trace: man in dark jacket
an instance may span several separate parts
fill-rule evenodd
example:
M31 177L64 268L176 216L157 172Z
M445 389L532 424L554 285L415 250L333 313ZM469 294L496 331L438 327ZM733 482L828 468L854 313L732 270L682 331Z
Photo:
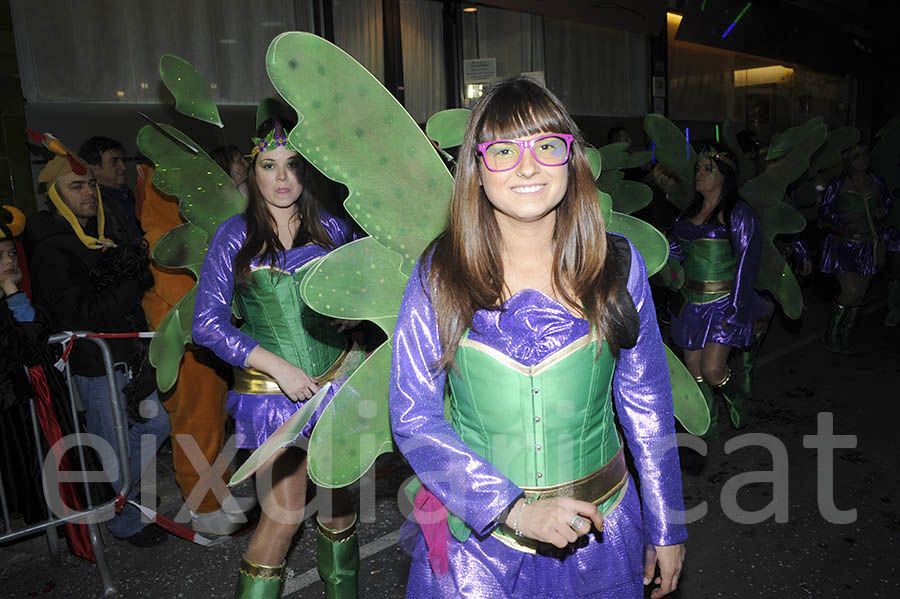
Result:
M41 173L39 180L46 183L52 210L36 214L27 223L24 241L31 271L35 303L45 309L55 330L105 332L130 332L146 330L146 321L141 306L142 295L153 282L146 248L138 241L130 241L127 232L107 221L93 173L71 156L56 156ZM120 464L128 464L134 488L128 498L136 498L138 481L169 433L169 420L158 399L152 370L146 363L146 348L139 339L108 340L122 405L128 407L129 419L127 433L129 456L117 456ZM109 393L101 352L91 340L76 341L69 360L73 378L85 408L88 432L101 436L115 450L117 446ZM129 505L106 524L112 534L139 546L152 546L166 539L164 532L155 525L146 525L136 508ZM153 452L141 447L144 436L152 440ZM120 476L116 467L116 478L110 481L114 488L120 488Z
M100 193L108 208L115 206L115 218L121 218L124 231L128 236L138 238L143 235L136 210L134 193L127 185L127 172L124 160L124 148L119 141L107 137L95 136L83 142L79 150L79 157L90 165L99 186Z

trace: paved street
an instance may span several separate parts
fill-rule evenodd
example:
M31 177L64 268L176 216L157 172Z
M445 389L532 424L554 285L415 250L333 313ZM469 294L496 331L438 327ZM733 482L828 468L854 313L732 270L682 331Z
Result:
M868 353L847 358L826 352L817 340L825 324L826 301L814 297L800 325L787 327L777 319L764 347L756 382L752 425L739 436L723 421L721 438L708 443L705 464L692 456L684 460L685 499L689 508L706 502L706 514L690 524L686 566L677 598L737 597L746 598L888 597L898 581L897 546L900 528L896 426L889 416L898 398L900 375L900 329L882 328L884 289L875 289L856 339ZM240 558L250 538L243 533L207 549L173 537L157 549L140 549L110 538L106 552L121 598L230 598ZM395 543L403 517L398 506L398 488L411 472L402 460L393 454L379 460L374 510L369 509L359 533L362 549L361 596L367 599L403 597L409 559ZM3 597L88 598L101 596L99 577L93 565L64 553L56 564L51 562L44 539L38 538L0 548L0 583ZM324 595L314 567L315 529L308 518L288 558L289 575L283 596L292 599L320 598ZM161 455L158 474L163 513L174 515L181 503L170 468L171 452ZM816 451L814 435L830 421L835 435L855 435L855 447ZM771 511L750 524L756 510ZM371 487L365 487L362 496L371 496ZM833 468L833 486L827 479Z

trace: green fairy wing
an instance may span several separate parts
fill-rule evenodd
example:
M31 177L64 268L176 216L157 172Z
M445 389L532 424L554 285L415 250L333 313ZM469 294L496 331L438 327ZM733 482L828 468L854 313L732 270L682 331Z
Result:
M444 229L446 203L452 190L452 177L420 127L378 80L344 51L323 39L308 33L290 32L279 35L272 41L267 54L267 70L275 88L297 112L300 121L290 134L291 144L327 177L346 185L351 190L344 206L357 223L380 243L403 257L401 270L408 275L425 246Z
M154 161L156 168L152 182L161 192L178 197L180 214L185 222L162 236L152 249L152 258L157 264L169 268L184 268L197 278L207 250L208 240L223 221L244 209L245 201L231 179L199 145L176 128L162 124L145 126L138 133L137 144L140 151ZM163 392L171 389L176 382L185 344L191 342L191 324L197 286L176 303L160 324L150 345L150 361L156 368L158 386ZM221 126L216 108L209 94L209 87L202 75L188 62L170 53L160 58L160 76L178 102L176 109L200 120Z
M159 62L159 72L164 83L176 100L175 108L178 112L219 127L223 127L217 107L210 93L210 86L207 80L191 63L175 55L166 53L161 56Z
M274 86L298 114L299 124L290 134L292 145L326 176L347 186L350 192L343 205L351 216L371 237L353 242L330 253L305 275L300 295L309 306L326 315L347 319L371 320L385 331L389 339L376 349L346 381L323 413L310 439L309 470L311 478L322 487L342 487L358 479L381 453L392 450L388 404L391 337L404 290L413 265L428 244L443 229L453 183L451 175L423 131L379 81L340 48L310 33L284 33L273 40L267 54L267 68ZM436 133L442 143L452 143L447 127L438 121ZM460 113L448 113L446 122L458 124Z
M470 113L470 109L448 109L436 113L430 117L426 123L426 135L433 140L444 150L461 145L463 137Z
M640 210L649 205L653 197L652 190L647 186L640 182L624 180L624 169L642 165L649 161L649 152L643 152L632 154L626 151L628 143L612 143L595 150L602 166L597 182L598 189L610 195L612 199L613 210L623 214L631 214ZM593 152L588 154L590 160Z
M762 225L762 249L760 269L756 287L771 292L789 318L798 318L803 308L802 294L793 273L774 244L775 235L795 233L803 229L806 221L795 209L783 202L788 185L800 178L809 169L811 157L824 142L827 134L827 128L821 119L812 119L803 125L789 129L780 135L774 137L770 150L774 147L782 158L758 176L748 182L739 189L740 196L752 206L760 217Z
M656 114L648 114L644 120L644 129L655 145L654 155L659 163L676 173L678 180L669 191L667 195L668 200L681 210L685 210L694 198L694 165L697 159L697 154L688 142L683 132L664 116Z

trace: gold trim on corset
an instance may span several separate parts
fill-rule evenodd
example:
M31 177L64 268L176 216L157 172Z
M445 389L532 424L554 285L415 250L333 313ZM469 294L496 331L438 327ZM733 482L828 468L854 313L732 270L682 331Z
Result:
M469 347L487 354L505 366L516 371L529 376L535 376L564 360L569 356L586 347L599 338L593 333L588 333L564 348L555 352L540 362L532 366L526 366L518 362L489 345L464 337L459 341L459 346Z
M620 445L619 449L612 459L597 470L581 478L551 486L541 487L521 487L525 493L526 500L533 500L539 498L569 497L598 505L608 500L617 493L625 490L628 480L628 474L624 456L624 446ZM535 554L540 544L538 541L516 535L514 531L504 524L500 524L491 534L495 538L511 548L524 552ZM604 516L617 507L625 492L621 492L616 502L606 510Z
M734 284L734 280L688 280L684 281L682 288L692 292L704 294L713 294L731 292Z
M277 395L284 394L277 382L265 373L249 367L245 369L234 368L234 380L233 391L240 394L261 395ZM320 376L315 378L319 386L334 380L342 364L355 345L348 342L347 346L330 367Z

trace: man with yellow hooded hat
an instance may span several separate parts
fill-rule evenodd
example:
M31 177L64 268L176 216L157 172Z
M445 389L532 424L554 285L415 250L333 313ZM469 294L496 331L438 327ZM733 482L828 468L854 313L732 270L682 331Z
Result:
M46 186L51 209L35 214L26 225L24 243L31 273L35 303L46 310L53 330L79 330L108 333L145 331L147 326L141 303L144 292L153 284L146 245L129 239L106 215L96 181L89 167L50 135L42 135L40 140L57 155L38 176ZM129 456L118 456L120 465L129 467L134 486L129 499L137 496L138 483L144 470L154 462L155 452L169 434L169 421L158 399L154 374L146 358L146 344L139 339L109 339L108 343L116 368L115 374L123 407L127 408ZM71 354L70 366L79 395L85 407L88 432L100 436L115 450L117 446L104 365L99 349L90 341L77 341ZM157 545L167 538L161 528L144 522L135 506L127 506L106 524L113 535L141 547ZM151 436L155 445L153 453L141 448L143 436ZM115 490L121 486L117 467L116 476L110 482Z

